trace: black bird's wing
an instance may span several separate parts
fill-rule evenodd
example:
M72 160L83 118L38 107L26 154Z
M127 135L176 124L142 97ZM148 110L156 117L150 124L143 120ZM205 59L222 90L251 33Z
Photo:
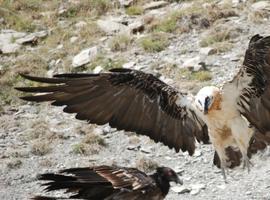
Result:
M91 74L65 74L57 75L53 78L45 78L22 75L25 78L37 82L50 84L46 86L36 87L23 87L15 89L25 92L40 93L32 96L21 97L25 100L38 102L51 101L52 105L61 106L65 106L64 112L71 113L77 113L76 118L82 120L86 120L90 123L101 125L108 123L119 130L133 131L139 134L146 135L156 142L161 142L178 152L180 150L189 152L189 154L193 154L195 147L195 140L207 143L209 139L206 125L197 116L189 98L186 94L178 92L174 89L152 75L139 71L127 69L112 69L109 73Z
M72 168L63 170L58 173L52 173L42 174L37 178L40 180L49 181L41 185L46 186L45 190L48 191L60 190L62 189L66 190L66 193L73 193L73 195L66 198L92 199L90 200L115 199L126 199L124 198L132 199L139 196L144 194L140 190L150 190L149 195L156 195L151 192L157 191L156 192L160 193L156 186L154 181L151 177L140 171L134 168L126 168L114 166L99 166L95 167L77 168ZM34 197L35 200L56 199L60 198L41 196Z

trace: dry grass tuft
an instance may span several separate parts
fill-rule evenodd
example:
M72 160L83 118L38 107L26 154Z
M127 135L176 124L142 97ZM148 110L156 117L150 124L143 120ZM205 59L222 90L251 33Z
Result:
M62 17L70 18L79 17L94 16L98 16L103 15L109 11L113 6L112 2L109 0L81 0L77 2L79 3L70 3L69 6L66 11L61 14Z
M129 143L132 144L136 144L140 143L140 139L137 135L133 135L129 137Z
M138 169L143 171L147 173L154 171L158 166L158 163L148 158L144 157L140 158L140 159L136 161L136 168L138 168Z
M33 141L31 147L31 153L33 153L35 155L42 156L48 154L52 149L50 145L51 143L50 141L42 139L37 139Z
M212 79L212 76L210 71L199 71L191 73L191 79L193 80L204 81L208 81Z
M14 159L10 160L9 162L7 162L6 166L10 169L17 169L21 167L22 163L22 161L18 159Z
M131 6L126 9L126 14L131 15L131 16L134 15L142 15L144 12L143 8L141 6L135 5L133 6Z
M84 155L89 155L98 154L106 145L105 140L99 135L93 132L86 134L85 136L80 143L74 144L72 147L72 153Z
M181 78L184 78L188 80L204 82L204 81L208 81L212 79L212 75L210 71L206 70L196 71L191 71L185 68L186 69L180 69L179 72L178 72Z
M108 57L105 55L101 53L99 53L94 60L90 63L80 68L74 69L77 70L92 70L96 68L97 66L101 66L103 69L108 70L112 69L113 68L122 68L123 64L127 62L125 58L123 57L114 56L113 58Z
M203 47L211 46L212 45L217 43L224 42L229 40L233 37L236 37L238 34L239 30L237 30L233 27L223 26L218 26L214 27L205 33L200 42L200 46Z
M130 45L131 45L132 39L130 35L126 34L121 34L117 35L112 38L111 39L109 43L109 46L112 51L123 51L127 50Z
M140 43L144 50L148 52L159 52L163 50L169 45L169 41L167 36L165 34L161 33L154 33L150 35L145 37L140 40Z
M237 15L236 11L230 7L221 7L213 3L206 5L202 2L198 2L192 4L186 8L171 12L166 16L161 19L156 19L152 21L149 27L149 31L175 32L181 33L190 31L193 29L198 29L209 28L216 21L223 18L226 18Z

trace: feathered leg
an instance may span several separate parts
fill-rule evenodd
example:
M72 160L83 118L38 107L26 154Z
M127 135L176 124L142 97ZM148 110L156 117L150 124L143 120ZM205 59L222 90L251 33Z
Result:
M250 167L252 164L249 159L248 154L249 143L251 138L254 133L253 129L249 128L247 124L244 119L240 118L235 118L231 124L232 134L241 153L242 154L243 168L247 168L249 173L250 169Z
M222 175L224 179L225 183L227 183L227 179L226 175L227 169L227 158L225 150L225 147L222 146L218 144L213 141L212 141L216 151L219 157L220 161L220 166Z

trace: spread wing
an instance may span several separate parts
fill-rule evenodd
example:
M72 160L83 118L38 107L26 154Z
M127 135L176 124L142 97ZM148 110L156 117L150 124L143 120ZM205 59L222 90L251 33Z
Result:
M270 36L264 37L256 35L251 38L248 49L247 49L242 67L238 73L231 82L225 84L223 88L226 94L225 98L231 98L231 101L236 103L237 108L243 117L247 119L251 126L256 128L255 134L251 140L248 152L249 156L253 153L255 153L259 150L264 149L270 142ZM229 157L233 159L237 166L241 157L240 151L233 153L233 149L227 149ZM235 91L233 95L230 91Z
M206 126L197 116L187 95L183 93L178 92L155 77L153 75L134 70L124 69L112 69L110 73L90 74L67 74L57 75L53 78L44 78L21 75L26 78L33 81L50 84L50 85L39 87L29 87L15 88L24 92L40 93L36 95L23 97L24 100L37 102L52 101L52 105L61 106L65 105L64 112L71 113L77 113L76 118L100 125L107 124L120 130L133 131L139 134L146 135L153 139L154 141L163 143L171 148L175 148L177 152L180 150L189 152L189 154L193 154L195 147L195 139L207 143L209 139Z

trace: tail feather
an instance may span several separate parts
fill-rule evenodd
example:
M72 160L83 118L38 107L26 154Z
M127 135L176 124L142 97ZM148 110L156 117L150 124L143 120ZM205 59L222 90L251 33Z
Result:
M96 200L104 199L107 196L111 195L114 191L112 184L107 180L94 171L93 168L72 168L70 169L62 170L57 174L49 173L38 175L38 180L49 181L42 184L47 192L51 191L60 190L64 189L66 193L72 193L73 196L68 197L71 198L82 198ZM36 200L49 200L58 199L60 198L53 197L41 196L37 196L33 198Z

